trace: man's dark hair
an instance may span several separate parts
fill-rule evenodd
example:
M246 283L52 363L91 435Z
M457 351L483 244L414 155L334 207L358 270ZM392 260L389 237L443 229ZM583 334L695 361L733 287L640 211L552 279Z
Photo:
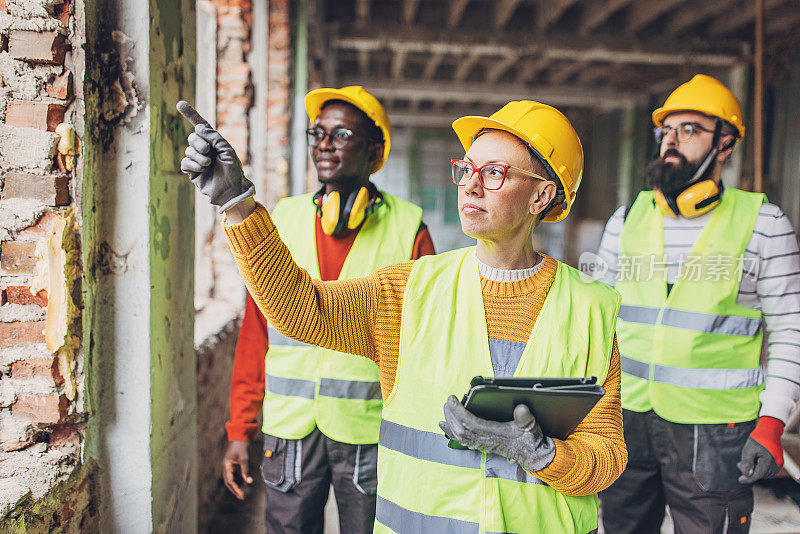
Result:
M326 100L322 105L321 110L323 110L328 106L334 104L342 104L348 106L356 111L360 118L362 126L364 129L364 135L374 140L380 144L384 144L384 139L383 132L367 114L356 106L348 102L338 99Z

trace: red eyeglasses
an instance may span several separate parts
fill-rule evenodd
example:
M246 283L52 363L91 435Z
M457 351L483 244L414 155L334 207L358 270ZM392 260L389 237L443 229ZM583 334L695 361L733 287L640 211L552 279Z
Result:
M548 179L537 174L523 169L505 164L495 163L486 164L480 167L476 167L468 161L457 159L451 159L451 179L454 184L458 186L464 186L476 172L483 188L487 190L499 190L503 184L509 169L513 169L527 176L540 180L547 181Z

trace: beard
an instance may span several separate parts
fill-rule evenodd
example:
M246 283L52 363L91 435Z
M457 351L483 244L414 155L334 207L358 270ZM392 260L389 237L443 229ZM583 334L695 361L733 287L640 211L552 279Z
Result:
M699 167L700 163L691 163L679 152L675 148L670 148L660 157L649 163L646 168L647 185L652 189L656 189L666 193L681 190L694 175ZM679 163L666 162L665 158L669 156L677 157L680 161ZM713 168L713 166L709 166L709 170Z

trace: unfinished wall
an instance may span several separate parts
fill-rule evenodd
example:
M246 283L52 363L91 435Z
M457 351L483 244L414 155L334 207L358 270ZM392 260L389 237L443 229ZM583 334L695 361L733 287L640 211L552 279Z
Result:
M291 35L288 0L255 5L249 0L212 0L200 3L201 21L198 31L198 71L217 73L214 95L198 94L197 99L219 130L232 144L244 165L245 171L256 185L258 199L271 207L288 192L289 161ZM224 424L229 416L230 379L240 319L244 302L244 288L220 226L221 219L203 197L197 203L197 248L195 289L198 411L198 455L205 460L198 467L199 516L198 523L202 531L220 499L227 492L221 482L220 464L227 442ZM198 80L198 91L208 90L208 80ZM213 52L203 48L215 40L217 47ZM211 19L216 19L216 27L208 27Z
M290 9L291 0L270 0L268 16L267 66L268 74L267 105L266 125L267 129L267 152L265 160L266 192L265 198L268 208L273 207L278 200L289 193L290 132L292 111L291 71L292 61L292 39Z
M82 6L72 0L0 0L0 120L0 335L0 532L92 531L97 521L96 511L89 503L93 494L95 470L92 462L82 462L86 416L81 334L81 272L80 163L76 161L83 130L82 103L73 81L82 77ZM79 133L72 143L72 127Z

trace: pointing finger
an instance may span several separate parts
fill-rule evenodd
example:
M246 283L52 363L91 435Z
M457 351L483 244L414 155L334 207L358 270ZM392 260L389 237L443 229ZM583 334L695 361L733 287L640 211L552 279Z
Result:
M176 105L176 109L190 122L194 125L202 124L210 127L210 124L187 102L181 99Z

